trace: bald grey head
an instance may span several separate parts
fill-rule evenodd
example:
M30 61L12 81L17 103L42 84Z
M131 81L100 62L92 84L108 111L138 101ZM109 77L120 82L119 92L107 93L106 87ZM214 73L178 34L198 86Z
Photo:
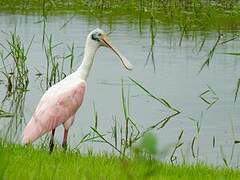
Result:
M120 59L125 68L129 70L132 70L133 66L132 65L127 59L127 58L120 53L111 43L107 35L102 29L97 28L95 29L89 33L88 38L88 44L89 42L91 47L95 47L96 49L102 46L106 47L112 50Z

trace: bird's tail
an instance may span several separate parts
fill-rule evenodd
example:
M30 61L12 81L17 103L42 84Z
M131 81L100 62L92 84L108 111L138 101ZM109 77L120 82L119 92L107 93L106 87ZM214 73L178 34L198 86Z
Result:
M33 142L39 137L40 133L40 129L38 128L37 127L36 123L34 119L31 119L25 128L22 135L22 143L24 144L28 144Z

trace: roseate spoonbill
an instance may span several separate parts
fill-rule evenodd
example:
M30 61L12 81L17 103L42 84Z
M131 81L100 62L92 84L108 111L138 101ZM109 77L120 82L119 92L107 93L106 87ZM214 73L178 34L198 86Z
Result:
M132 66L130 62L115 48L111 44L106 34L103 30L97 28L88 34L86 41L83 60L79 68L74 72L62 80L51 87L45 92L40 101L31 119L28 123L24 130L23 135L23 143L27 144L31 143L46 133L52 131L51 137L49 145L51 151L53 150L54 144L54 136L55 130L61 123L64 127L64 134L62 143L62 147L66 149L68 131L74 121L75 114L78 109L82 103L86 87L86 81L93 63L95 54L97 50L100 46L104 46L110 48L120 59L122 63L126 69L131 70Z

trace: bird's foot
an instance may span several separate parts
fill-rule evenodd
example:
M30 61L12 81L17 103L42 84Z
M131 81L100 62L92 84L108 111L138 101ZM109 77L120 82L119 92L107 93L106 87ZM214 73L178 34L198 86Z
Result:
M62 142L64 143L62 143L62 147L66 152L67 148L67 143Z
M52 153L54 146L53 138L52 140L51 138L49 145L49 149L50 153Z

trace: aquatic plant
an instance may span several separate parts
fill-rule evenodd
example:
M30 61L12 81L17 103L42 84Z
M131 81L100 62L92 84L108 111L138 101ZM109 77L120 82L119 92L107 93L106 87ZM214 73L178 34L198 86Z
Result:
M234 0L228 1L213 1L191 0L173 0L169 1L149 0L132 0L128 1L114 0L102 1L104 0L95 0L91 1L85 0L72 0L64 1L56 0L58 1L42 0L38 1L34 0L16 0L12 1L2 0L0 3L0 9L7 12L36 13L42 14L45 19L50 14L59 14L65 11L86 15L96 19L107 20L108 22L112 22L127 15L130 22L134 22L133 19L137 21L141 33L143 22L147 21L152 17L160 22L165 24L178 25L185 31L192 30L221 29L238 29L240 24L240 15L239 11L240 7L239 2Z
M7 104L5 108L8 107L7 113L4 113L2 117L9 117L10 119L9 125L6 129L6 134L5 132L6 137L15 137L19 130L18 126L24 121L24 115L25 97L28 90L29 80L28 76L27 57L34 38L34 35L26 49L20 37L17 35L16 28L15 31L10 33L10 38L5 46L1 44L7 54L1 56L1 61L4 68L3 69L2 74L5 76L7 89L5 97L2 101L1 106L5 106ZM7 61L8 66L5 65Z

